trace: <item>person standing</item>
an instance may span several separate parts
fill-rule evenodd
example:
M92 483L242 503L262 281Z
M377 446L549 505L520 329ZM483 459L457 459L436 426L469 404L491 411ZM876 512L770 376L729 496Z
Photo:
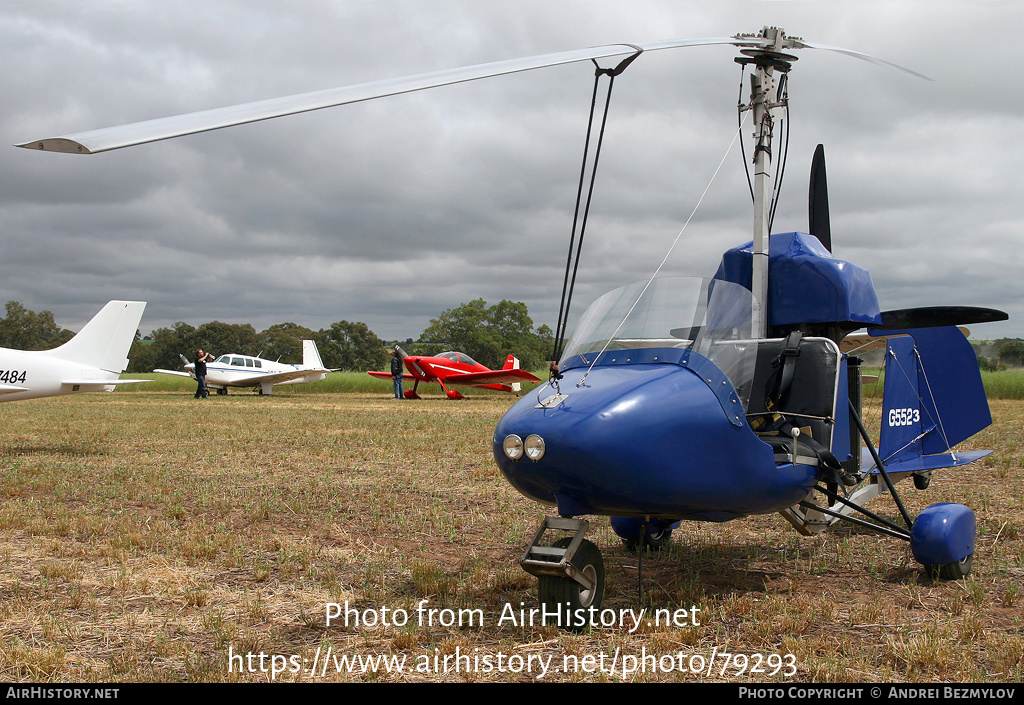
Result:
M197 349L194 365L194 373L198 384L195 396L196 399L205 399L208 395L208 390L205 383L205 379L207 375L207 368L206 363L215 359L212 354L206 353L201 349Z
M404 364L402 360L398 355L398 351L393 349L391 361L391 373L393 378L395 399L404 399L403 387L402 385Z

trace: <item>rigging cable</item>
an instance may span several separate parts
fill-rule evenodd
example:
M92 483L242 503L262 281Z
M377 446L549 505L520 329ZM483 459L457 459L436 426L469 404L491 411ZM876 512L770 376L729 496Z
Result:
M649 279L640 293L615 330L605 343L603 348L593 359L577 386L581 386L601 355L612 342L624 323L628 319L666 263L680 239L700 207L740 135L745 119L744 119L735 132L723 156L692 211L673 241L663 259Z
M553 363L559 361L563 351L570 304L577 274L580 254L588 220L596 177L606 126L614 80L643 51L638 47L633 47L636 51L612 69L601 68L595 61L596 71L589 120L575 208L572 230L569 245L558 319L556 325L551 359ZM581 216L581 204L595 113L598 88L602 76L609 76L609 81L588 188L586 202ZM556 368L552 368L551 376L556 380L561 377ZM577 226L579 226L579 236L577 240ZM572 252L575 243L575 256Z

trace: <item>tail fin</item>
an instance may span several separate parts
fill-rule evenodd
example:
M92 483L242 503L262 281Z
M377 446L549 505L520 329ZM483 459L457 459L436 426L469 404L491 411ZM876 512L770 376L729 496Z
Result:
M314 340L303 340L303 351L302 366L308 368L324 369L324 366Z
M127 356L135 336L147 302L119 301L110 301L69 342L43 353L118 374L125 370L129 361Z
M515 369L519 369L520 365L519 360L515 356L510 354L507 358L502 369L504 370Z
M900 331L909 335L889 339L887 348L882 420L879 454L891 470L912 469L925 456L948 453L952 447L965 440L990 424L991 418L975 355L968 341L957 328L951 326Z

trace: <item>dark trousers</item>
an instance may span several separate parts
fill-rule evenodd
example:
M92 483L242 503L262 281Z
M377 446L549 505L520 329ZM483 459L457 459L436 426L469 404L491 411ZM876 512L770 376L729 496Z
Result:
M205 375L203 376L197 376L197 382L198 384L195 396L196 399L208 397L208 391L205 382Z

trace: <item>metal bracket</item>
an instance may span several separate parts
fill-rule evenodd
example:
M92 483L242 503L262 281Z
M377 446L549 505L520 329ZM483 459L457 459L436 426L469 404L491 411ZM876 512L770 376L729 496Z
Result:
M580 584L586 591L595 588L594 583L572 564L572 560L581 543L589 527L589 520L546 516L520 560L521 567L527 572L536 576L546 575L560 577L568 577ZM547 530L573 532L571 541L564 547L539 545Z

